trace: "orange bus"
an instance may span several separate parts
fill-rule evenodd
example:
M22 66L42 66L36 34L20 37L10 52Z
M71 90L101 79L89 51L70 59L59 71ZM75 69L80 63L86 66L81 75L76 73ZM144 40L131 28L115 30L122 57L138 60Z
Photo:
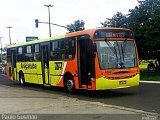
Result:
M7 72L9 79L13 80L17 80L22 86L26 83L30 83L41 84L49 86L55 86L64 87L70 93L74 92L76 89L101 90L126 88L140 85L139 84L140 72L139 67L137 50L134 38L134 34L131 30L123 28L98 28L86 30L70 33L63 35L41 40L37 40L13 45L9 45L7 48Z

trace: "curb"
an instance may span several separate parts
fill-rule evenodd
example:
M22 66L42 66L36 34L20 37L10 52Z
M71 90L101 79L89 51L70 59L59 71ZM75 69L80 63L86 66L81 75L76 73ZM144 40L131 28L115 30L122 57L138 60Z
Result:
M104 107L117 109L126 111L133 112L136 114L140 114L153 115L159 115L159 113L151 112L147 112L142 110L131 108L121 106L113 105L106 104L99 102L89 102L92 104L102 106Z
M140 83L147 83L156 84L160 84L160 81L142 81L144 80L140 81Z

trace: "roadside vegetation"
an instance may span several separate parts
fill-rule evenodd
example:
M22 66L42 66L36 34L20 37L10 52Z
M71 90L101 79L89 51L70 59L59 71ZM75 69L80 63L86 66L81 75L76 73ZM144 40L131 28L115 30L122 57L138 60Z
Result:
M160 81L160 72L151 71L143 70L145 71L141 70L140 75L140 80L149 81Z
M149 71L147 68L147 67L149 63L148 61L151 61L151 60L146 61L148 60L141 60L139 65L140 65L141 72L140 73L140 80L151 81L160 81L160 72L157 72L153 70L154 71ZM152 61L155 62L153 59Z
M107 19L103 22L101 22L101 25L104 27L113 27L128 28L134 31L135 38L138 50L139 58L142 60L148 60L152 59L157 61L156 68L157 70L157 67L160 72L160 30L160 0L136 0L138 1L138 5L133 9L130 9L127 15L120 12L115 13L111 18L105 18ZM150 67L150 69L153 69L154 66L151 62ZM144 65L143 65L139 65L143 68L147 67ZM155 61L152 62L155 64Z

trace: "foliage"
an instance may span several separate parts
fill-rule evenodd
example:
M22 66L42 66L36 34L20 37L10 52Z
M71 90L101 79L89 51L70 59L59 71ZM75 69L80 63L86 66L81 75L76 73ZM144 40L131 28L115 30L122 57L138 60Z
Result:
M138 0L139 5L134 8L129 10L129 14L125 15L119 12L116 13L111 19L107 18L107 19L104 23L100 23L105 27L122 27L131 29L135 32L135 36L138 48L139 54L140 59L158 59L159 62L160 60L160 18L160 0Z
M118 13L114 14L112 18L107 18L105 22L103 24L101 21L101 25L104 27L119 27L124 28L122 27L127 27L127 23L129 23L125 20L127 20L127 16L121 13L122 12L116 12Z
M71 34L71 32L80 31L85 29L84 24L85 26L85 22L82 20L77 20L75 21L69 25L67 25L67 29Z
M148 71L142 70L140 73L140 80L144 80L148 81L152 80L153 81L159 81L160 80L159 77L160 77L159 72Z
M159 49L160 43L160 33L159 35L160 27L160 23L159 25L160 19L160 0L146 0L144 1L139 1L139 6L132 10L130 10L129 19L130 24L130 28L134 30L139 52L140 58L145 59L156 59L160 60L160 58L158 54L160 54L160 47Z

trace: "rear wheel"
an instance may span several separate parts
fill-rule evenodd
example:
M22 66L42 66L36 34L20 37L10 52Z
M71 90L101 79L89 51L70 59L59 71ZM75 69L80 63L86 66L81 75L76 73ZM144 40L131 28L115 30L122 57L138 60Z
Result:
M68 93L74 93L75 91L75 85L74 80L72 76L67 76L65 79L64 85L65 89Z
M22 72L19 77L19 81L20 85L25 85L25 81L24 74Z
M152 66L152 64L148 64L147 68L149 72L150 71L154 71L155 69L154 63Z

